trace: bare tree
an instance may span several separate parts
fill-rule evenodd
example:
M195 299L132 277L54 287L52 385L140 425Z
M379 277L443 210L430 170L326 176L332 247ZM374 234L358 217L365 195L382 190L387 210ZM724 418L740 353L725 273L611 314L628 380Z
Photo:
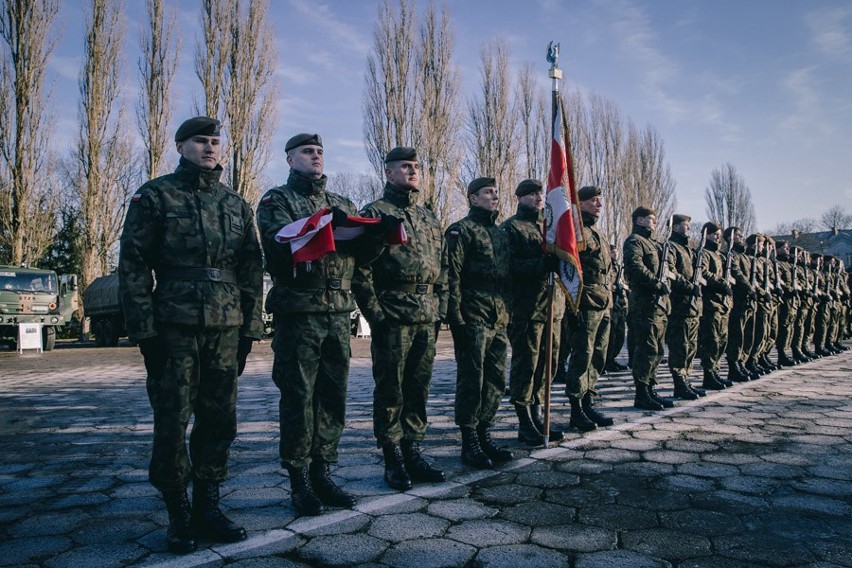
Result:
M492 39L481 48L480 59L481 92L470 101L467 123L469 154L466 170L468 180L480 176L489 176L495 178L499 190L505 195L511 195L516 183L519 151L517 136L518 115L512 104L512 86L509 71L509 50L505 39ZM505 217L511 214L513 209L512 200L503 198L500 205L501 213Z
M351 199L359 208L373 201L381 196L383 185L382 180L372 175L352 173L350 172L340 172L329 175L327 189Z
M756 221L750 190L746 184L744 179L732 164L727 163L719 168L713 170L709 186L705 190L706 213L710 219L726 227L737 226L747 235L755 229Z
M842 229L849 228L852 223L852 215L847 214L842 206L838 204L836 204L823 213L820 218L821 225L827 230Z
M196 101L195 105L196 113L215 118L220 117L224 102L224 89L223 78L225 77L231 50L231 20L233 13L232 4L234 0L202 0L202 37L196 42L195 72L202 84L203 102Z
M547 159L548 155L550 134L549 130L550 120L549 106L550 95L544 91L538 80L540 74L532 64L527 64L521 70L518 75L516 86L517 93L515 97L521 132L522 158L524 165L522 174L527 178L543 180L547 176L548 168Z
M83 288L99 276L108 272L114 263L115 250L123 220L129 191L138 179L133 162L133 150L122 128L124 109L116 110L121 82L121 67L120 56L124 31L124 23L115 0L91 0L86 16L83 67L78 81L80 94L78 138L69 174L70 182L75 192L81 217L80 228L81 273Z
M175 38L174 28L176 13L174 9L166 11L163 0L146 0L148 28L140 37L140 45L141 55L138 62L140 77L141 94L136 110L137 126L141 134L145 150L144 163L145 171L149 179L160 175L162 160L169 139L168 132L171 110L169 103L172 83L180 50L180 40Z
M396 146L418 146L417 134L420 121L416 110L417 92L415 65L414 4L409 0L399 0L397 8L392 8L390 0L384 0L380 7L373 34L373 48L368 55L362 106L364 118L364 134L368 158L379 178L384 178L384 157L387 151Z
M43 183L47 166L50 128L48 110L50 96L43 91L47 62L55 45L55 36L51 29L59 9L57 0L1 0L0 5L0 35L3 41L0 62L0 261L14 264L35 263L42 255L52 236L56 200L50 184Z

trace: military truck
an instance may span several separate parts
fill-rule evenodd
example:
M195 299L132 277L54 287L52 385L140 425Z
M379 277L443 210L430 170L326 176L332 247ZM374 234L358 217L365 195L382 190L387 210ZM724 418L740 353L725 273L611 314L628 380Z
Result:
M52 351L55 346L57 329L70 324L73 312L79 307L77 275L57 276L57 272L20 266L0 266L0 338L15 348L19 335L20 324L35 323L42 323L42 346L44 351Z
M95 343L97 347L113 347L118 345L119 338L127 336L124 317L119 292L119 281L117 273L96 278L87 288L84 297L85 314L91 320L91 330L95 337ZM272 314L268 314L264 311L262 315L265 335L273 334ZM264 275L263 294L264 301L272 285L271 277Z

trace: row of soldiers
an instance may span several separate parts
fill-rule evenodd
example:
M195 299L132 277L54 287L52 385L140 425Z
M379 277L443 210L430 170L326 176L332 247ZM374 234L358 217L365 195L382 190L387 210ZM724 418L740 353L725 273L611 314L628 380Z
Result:
M249 204L222 183L220 122L207 116L186 120L174 135L180 162L174 173L146 182L132 197L121 239L119 270L122 299L130 339L139 343L147 373L147 391L154 415L154 439L148 479L162 494L169 514L168 549L182 554L196 549L199 536L221 543L246 539L246 532L219 508L219 485L226 477L230 446L236 435L236 386L255 341L260 340L263 258L274 283L265 304L276 320L271 376L279 391L279 460L289 476L293 506L300 515L318 515L328 507L352 507L357 500L331 476L344 426L350 351L349 314L357 304L372 329L373 430L384 459L384 481L395 490L408 490L414 483L443 481L446 476L421 453L428 423L427 408L437 338L443 324L448 324L454 343L457 371L454 417L461 434L461 462L486 469L513 459L512 452L494 443L490 431L505 390L509 345L512 351L508 388L518 417L518 439L531 446L544 444L546 368L557 364L562 314L570 326L567 393L571 402L570 424L582 430L613 424L594 407L595 384L606 363L614 273L608 245L595 226L604 200L600 188L579 189L585 236L582 297L577 312L566 310L562 293L549 302L550 275L565 267L555 255L544 253L541 229L545 195L540 181L526 179L515 188L518 213L498 226L499 191L494 177L480 177L467 184L468 215L443 231L434 214L419 202L420 163L415 148L397 147L386 154L383 196L358 211L349 199L326 190L323 141L318 134L296 134L284 146L290 171L286 183L265 193L254 215ZM676 395L698 392L688 384L697 318L713 312L742 324L728 345L747 372L762 368L769 331L769 311L786 292L804 305L811 290L847 304L848 288L835 289L838 272L806 271L802 265L799 291L778 269L767 281L777 285L764 296L767 267L758 244L753 255L722 262L710 253L719 231L707 231L706 260L696 263L686 243L689 219L677 219L671 255L663 254L651 236L657 221L653 211L641 208L634 212L634 232L624 245L624 275L630 287L629 332L638 407L655 410L669 404L653 390L670 308L669 334L685 342L680 356L670 341L670 364L677 366ZM719 318L708 323L714 339L702 339L702 362L707 361L705 385L714 383L724 342ZM308 261L299 256L326 222L336 234L333 250ZM824 325L841 311L824 306L819 294L806 319ZM836 327L819 332L818 352L836 348ZM810 356L802 347L808 338L791 335L792 357ZM681 332L674 323L682 305L687 307ZM700 265L703 281L695 280L688 267ZM550 428L549 440L559 441L565 434ZM790 307L783 317L794 317L804 310ZM741 234L731 231L736 252ZM186 432L194 416L188 451ZM556 325L547 326L551 307Z

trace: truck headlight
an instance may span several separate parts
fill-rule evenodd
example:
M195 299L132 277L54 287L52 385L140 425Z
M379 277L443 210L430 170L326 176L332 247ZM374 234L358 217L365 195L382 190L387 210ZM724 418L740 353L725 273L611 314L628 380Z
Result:
M55 316L51 318L51 323L55 323L54 324L58 323L59 319L59 318Z

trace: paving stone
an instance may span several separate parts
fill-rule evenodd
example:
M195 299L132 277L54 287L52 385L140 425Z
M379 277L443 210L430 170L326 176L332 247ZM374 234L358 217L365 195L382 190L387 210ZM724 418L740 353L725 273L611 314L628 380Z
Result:
M810 495L794 495L774 498L770 502L775 507L782 509L792 509L798 511L835 516L847 516L852 514L852 506L839 500L820 496Z
M569 561L568 557L556 551L529 544L498 546L484 548L477 554L472 566L484 568L516 568L520 566L527 568L550 568L554 566L567 566Z
M476 555L477 551L475 547L452 540L441 538L417 538L419 539L397 543L390 547L381 558L382 564L399 568L452 568L466 565Z
M617 546L618 540L617 531L598 527L575 524L566 524L568 525L540 527L533 529L530 541L551 548L555 548L575 552L593 552L613 549Z
M500 516L507 520L512 521L532 527L538 527L552 525L561 525L570 522L574 519L575 509L551 503L537 501L539 502L533 502L523 503L510 507L504 509Z
M77 542L86 545L118 543L127 543L132 542L153 531L158 530L158 525L149 521L137 519L114 519L110 520L91 519L69 535Z
M580 522L611 529L629 529L652 528L658 525L656 516L653 512L621 505L604 505L592 508L580 508L578 512L578 518Z
M573 488L547 491L545 497L545 501L555 503L571 507L590 507L613 503L615 502L615 496L587 487Z
M356 566L375 561L382 555L387 547L387 543L381 540L368 535L347 535L322 536L314 538L297 550L298 556L304 560L326 566Z
M658 556L674 561L708 554L712 551L710 541L703 536L667 529L661 528L633 531L629 530L622 532L621 539L624 548L647 555Z
M43 537L19 538L12 539L5 542L0 542L0 566L18 566L43 558L47 558L62 553L73 546L73 542L65 536L45 536Z
M499 505L508 505L535 500L543 493L542 489L535 487L510 484L502 485L477 489L475 493L476 497L490 504Z
M668 490L664 491L656 489L646 488L644 489L635 491L623 492L617 497L618 504L653 511L669 511L689 508L691 504L689 494L682 491L674 491Z
M658 450L654 451L643 452L642 457L646 460L652 462L657 462L667 464L684 464L697 461L701 458L695 453L682 452L667 450Z
M51 558L44 564L49 568L78 568L84 566L88 568L106 568L126 564L140 558L148 552L135 544L107 544L101 543L96 545L83 546Z
M641 477L645 478L662 476L671 474L674 470L673 466L669 464L655 463L642 461L640 462L630 462L622 464L617 464L613 466L613 471L614 475Z
M547 489L564 487L578 484L580 480L579 475L558 471L545 470L547 471L529 471L519 472L516 478L516 483L520 485L526 485L539 488Z
M668 450L682 452L689 452L701 454L713 452L718 449L718 445L713 443L698 441L683 439L675 439L673 440L667 441L662 445Z
M698 492L709 491L715 488L713 480L689 475L673 475L661 479L660 483L664 485Z
M809 479L797 480L791 481L791 487L797 490L813 494L822 495L832 497L852 497L852 484L846 482L826 479Z
M612 448L633 451L645 451L657 449L663 446L663 442L659 440L651 440L631 438L627 438L622 440L617 440L610 443Z
M779 485L778 481L774 479L768 479L760 477L755 477L747 475L738 475L724 478L720 482L721 486L725 489L738 492L756 495L767 495L776 490Z
M56 535L64 535L91 520L91 516L81 510L59 515L55 513L46 513L29 516L14 524L5 528L12 537L32 537Z
M788 538L780 537L771 533L756 533L751 532L717 537L712 539L716 551L723 556L748 562L754 565L781 566L796 566L815 560L813 554L804 547L792 542Z
M427 509L429 514L438 516L453 521L458 521L472 519L483 519L495 516L500 510L496 508L486 506L473 499L454 499L452 500L442 500L430 504Z
M754 564L746 563L732 559L715 556L684 560L678 564L678 568L754 568ZM815 568L813 565L808 568Z
M507 521L497 520L468 520L453 526L446 532L446 537L468 544L481 547L510 544L519 544L525 542L531 532L530 528Z
M383 515L373 521L368 530L368 534L380 539L395 542L418 538L428 538L441 536L449 525L447 520L420 513L413 513L409 514L399 514Z
M635 461L641 459L641 453L633 451L610 448L608 449L600 449L587 451L585 455L585 459L609 463L623 463L629 461Z
M598 552L590 554L579 555L575 563L575 568L669 568L673 565L664 560L643 555L631 551L621 550Z
M684 475L690 475L709 478L721 478L739 474L739 470L733 466L702 462L697 463L689 463L677 466L677 472Z

